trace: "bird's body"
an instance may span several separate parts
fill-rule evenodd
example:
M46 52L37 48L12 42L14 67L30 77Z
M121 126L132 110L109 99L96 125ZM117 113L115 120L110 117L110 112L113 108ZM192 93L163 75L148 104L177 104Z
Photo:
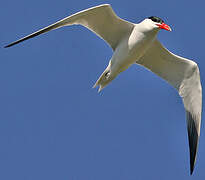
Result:
M95 84L94 87L99 86L99 91L103 89L107 85L121 72L125 70L130 66L136 63L145 67L167 81L169 83L178 91L183 100L187 116L187 125L189 141L190 155L190 168L192 173L195 165L198 143L200 132L202 101L202 94L199 70L197 64L192 61L173 54L163 47L157 39L157 34L161 28L171 32L171 28L165 24L163 20L154 16L147 18L138 24L131 23L120 18L115 14L110 5L106 4L90 8L67 17L57 22L34 33L12 43L5 47L9 47L28 39L57 28L70 25L79 24L84 26L92 31L107 42L113 50L113 55L109 62L109 64Z
M129 35L124 37L116 48L110 61L108 65L108 66L95 84L94 87L99 86L99 91L100 91L107 85L120 73L124 71L130 66L135 63L143 56L146 51L152 44L156 38L159 29L154 30L149 27L144 26L144 24L150 21L149 19L145 19L144 21L139 24L134 24L133 29L127 34Z

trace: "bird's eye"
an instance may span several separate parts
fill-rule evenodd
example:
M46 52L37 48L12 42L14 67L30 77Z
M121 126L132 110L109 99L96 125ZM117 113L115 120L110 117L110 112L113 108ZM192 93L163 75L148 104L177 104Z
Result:
M155 22L159 22L160 21L156 18L151 19Z

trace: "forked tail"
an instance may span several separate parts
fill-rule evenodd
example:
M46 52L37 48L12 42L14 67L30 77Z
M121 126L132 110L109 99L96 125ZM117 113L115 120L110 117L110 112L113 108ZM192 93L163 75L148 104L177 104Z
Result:
M98 92L100 92L105 86L109 84L110 81L111 83L111 75L110 77L111 73L109 68L106 68L105 70L101 75L93 87L93 88L97 88L95 87L99 86Z
M118 74L119 73L115 73L115 70L114 72L112 68L111 70L111 62L110 62L106 69L104 71L99 78L93 87L93 88L97 88L95 87L99 86L98 92L99 92L111 82Z

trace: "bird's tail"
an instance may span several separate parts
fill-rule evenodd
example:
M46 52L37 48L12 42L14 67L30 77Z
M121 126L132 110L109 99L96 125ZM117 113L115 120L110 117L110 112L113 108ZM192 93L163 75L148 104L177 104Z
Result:
M113 80L114 78L112 75L110 68L110 63L107 68L105 70L101 75L93 87L93 88L97 88L95 87L99 86L98 92L99 92Z

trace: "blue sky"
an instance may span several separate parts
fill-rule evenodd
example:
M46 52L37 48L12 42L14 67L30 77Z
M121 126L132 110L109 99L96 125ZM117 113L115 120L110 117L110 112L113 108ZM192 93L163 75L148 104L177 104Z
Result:
M185 114L182 102L174 88L155 75L139 66L133 66L121 74L107 87L100 93L91 88L107 65L112 53L111 49L99 38L83 27L74 26L59 29L7 49L0 48L0 145L0 179L9 180L17 179L22 180L57 180L129 180L164 179L168 180L179 179L183 180L187 179L198 180L205 177L205 151L204 114L202 118L201 137L198 152L198 158L193 176L189 176L189 156ZM160 40L168 49L176 54L195 60L200 67L202 86L205 82L204 25L204 1L197 2L193 1L166 1L162 0L148 1L97 1L61 0L57 1L43 0L30 1L26 0L8 0L2 2L0 14L1 19L0 38L0 47L15 40L80 10L105 3L110 3L115 11L120 17L133 22L139 22L146 17L154 15L161 17L168 24L172 27L173 32L161 31L158 36Z

